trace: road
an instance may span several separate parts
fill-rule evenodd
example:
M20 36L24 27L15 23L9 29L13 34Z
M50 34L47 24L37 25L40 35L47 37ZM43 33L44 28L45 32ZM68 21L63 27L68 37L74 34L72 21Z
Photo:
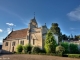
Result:
M80 59L76 58L72 58L64 57L53 56L41 55L35 55L23 54L10 54L6 55L0 55L0 60L80 60Z

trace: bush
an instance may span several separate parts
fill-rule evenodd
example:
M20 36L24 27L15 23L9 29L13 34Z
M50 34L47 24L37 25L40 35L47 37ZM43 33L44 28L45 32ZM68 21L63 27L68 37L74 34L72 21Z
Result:
M67 42L63 42L62 41L61 46L63 46L65 49L64 53L69 53L69 44Z
M37 53L41 52L40 48L38 47L33 47L31 51L33 53Z
M41 53L46 53L46 51L44 49L39 52Z
M32 46L28 44L29 45L25 45L24 48L24 53L31 53Z
M71 54L78 53L79 53L77 44L73 44L71 43L69 47L70 48L70 52Z
M68 54L68 57L75 58L80 58L80 54Z
M23 46L22 45L18 45L17 48L17 53L21 53L23 49Z
M61 46L57 46L56 49L56 53L57 55L62 56L62 55L65 50L65 48L60 45Z

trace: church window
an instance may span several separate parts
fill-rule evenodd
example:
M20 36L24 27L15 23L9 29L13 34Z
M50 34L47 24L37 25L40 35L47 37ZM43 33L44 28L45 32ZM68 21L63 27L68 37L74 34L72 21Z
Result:
M7 43L6 41L5 46L8 46L8 42Z
M24 41L20 41L20 44L24 45Z
M33 46L35 43L35 39L33 39Z
M14 43L13 41L12 46L15 46L15 42Z

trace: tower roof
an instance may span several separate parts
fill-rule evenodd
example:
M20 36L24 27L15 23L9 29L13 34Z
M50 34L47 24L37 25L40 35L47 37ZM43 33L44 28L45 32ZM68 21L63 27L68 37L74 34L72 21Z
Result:
M37 22L35 18L35 11L34 14L34 18L30 20L30 23L35 22L37 25Z

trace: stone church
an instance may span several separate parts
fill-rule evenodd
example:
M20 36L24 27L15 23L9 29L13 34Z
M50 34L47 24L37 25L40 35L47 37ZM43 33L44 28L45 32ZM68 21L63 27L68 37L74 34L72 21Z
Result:
M44 26L38 27L38 24L35 18L35 16L32 20L31 18L28 28L23 29L14 31L12 29L12 31L4 40L3 38L3 43L2 50L9 52L15 52L16 51L16 47L20 44L24 45L29 44L31 44L33 46L37 46L41 49L43 49L44 45L44 42L46 34L48 30L47 25L46 27L46 23Z

